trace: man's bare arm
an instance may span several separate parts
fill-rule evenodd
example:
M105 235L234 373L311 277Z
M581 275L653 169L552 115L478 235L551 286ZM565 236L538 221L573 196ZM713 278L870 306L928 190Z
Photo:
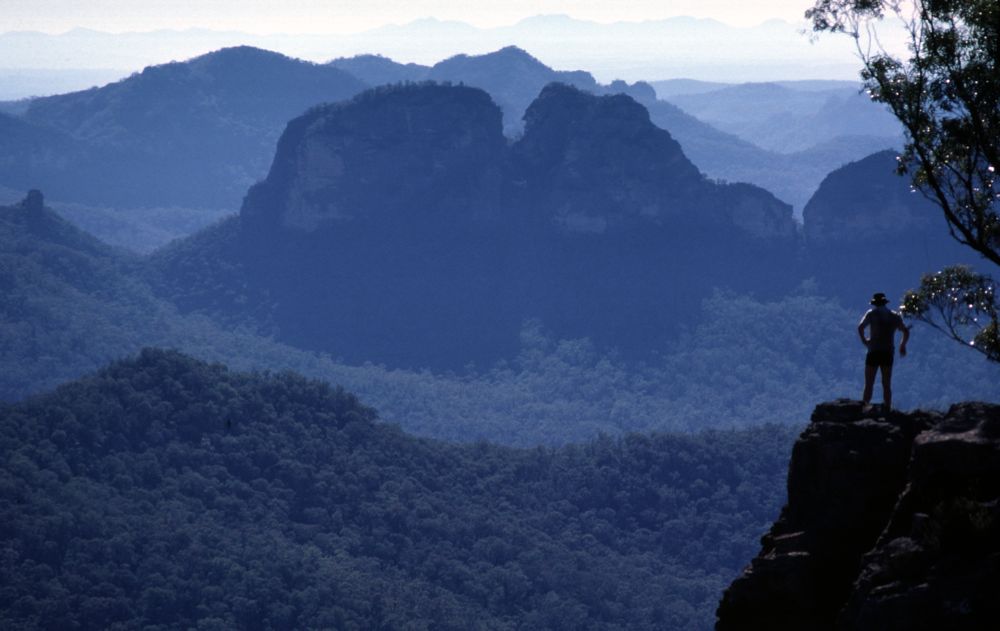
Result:
M899 353L901 357L905 357L907 353L907 349L906 346L910 336L910 327L908 327L900 320L898 327L902 332L902 338L899 349Z

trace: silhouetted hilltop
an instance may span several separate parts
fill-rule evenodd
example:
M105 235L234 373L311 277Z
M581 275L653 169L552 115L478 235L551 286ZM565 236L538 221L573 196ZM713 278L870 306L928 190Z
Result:
M939 208L913 189L908 180L895 174L898 153L891 151L882 151L837 169L826 177L804 211L804 233L809 242L816 245L833 244L841 245L853 242L880 242L910 233L946 233L947 225Z
M896 174L896 152L882 151L829 173L803 211L805 241L815 275L831 293L846 297L861 277L873 287L884 287L887 295L896 296L917 283L921 274L935 271L946 265L976 261L971 252L951 239L941 209L912 189L908 179Z
M589 73L582 71L566 72L553 70L525 51L515 46L509 46L494 52L482 55L458 55L435 64L428 73L427 78L439 81L461 82L487 91L494 99L504 112L505 128L509 134L516 134L522 129L521 116L539 94L543 87L553 82L561 82L595 93L600 87Z
M166 135L173 129L184 129L196 124L196 129L219 129L245 119L247 124L265 121L284 120L319 102L340 100L356 93L364 87L356 78L336 68L306 62L268 51L243 46L223 49L185 61L152 66L121 81L80 92L32 99L25 118L69 132L80 138L107 141L114 145L125 145L153 138L178 141Z
M626 95L594 97L569 86L554 84L547 86L525 114L526 127L524 136L515 146L515 155L535 203L554 211L556 221L571 229L602 232L605 224L618 222L627 217L661 225L665 222L702 226L739 227L761 237L794 238L795 228L788 207L765 191L751 186L728 186L709 183L686 157L679 144L665 131L652 124L647 109Z
M762 551L725 593L718 611L718 631L760 630L841 629L884 631L980 630L994 627L1000 615L996 594L1000 573L1000 406L977 403L955 405L946 413L891 413L886 420L863 414L860 402L842 400L817 406L810 424L794 446L788 477L788 503L762 542Z
M112 208L141 208L235 209L244 191L265 174L276 142L286 122L316 104L350 98L367 86L430 79L479 87L489 92L503 112L505 133L511 138L521 134L523 113L545 85L558 81L598 94L627 94L649 108L654 123L671 133L699 169L714 178L758 184L800 209L825 173L847 161L885 146L867 137L836 141L789 156L765 151L733 135L719 131L659 99L649 84L617 81L600 86L587 71L555 71L520 49L510 46L485 55L459 55L428 67L366 54L318 65L249 47L226 48L188 61L152 66L124 80L98 88L32 100L22 118L0 119L0 127L12 132L0 140L0 184L16 190L43 187L52 199L92 206L98 214Z
M565 83L596 94L622 92L629 88L628 84L620 81L608 86L599 85L590 73L583 71L555 71L524 50L515 46L508 46L493 52L479 55L460 54L443 60L429 67L412 64L401 64L380 56L362 55L347 59L333 60L330 64L348 71L372 86L410 81L429 80L444 83L456 83L479 88L489 93L503 112L505 133L510 136L518 136L523 129L522 116L545 85L555 82ZM649 86L649 92L656 95Z
M697 169L684 155L679 144L668 133L652 125L647 110L631 98L624 96L596 98L564 84L552 84L546 87L525 113L525 136L517 143L515 152L534 203L555 210L556 220L570 229L603 231L608 223L641 216L648 220L660 220L676 212L668 207L670 201L689 200L708 187ZM653 208L643 207L650 202L662 202Z
M568 86L550 85L529 110L524 138L509 147L500 130L500 112L486 93L469 87L426 84L381 88L345 103L317 108L287 125L268 177L248 193L239 221L229 225L231 258L203 251L192 263L178 246L158 257L160 286L186 307L235 314L247 306L220 300L218 270L243 270L242 285L268 294L276 335L294 344L357 359L376 359L393 364L460 366L471 360L491 361L516 351L522 321L539 317L560 336L593 336L633 353L662 344L690 304L717 286L753 287L753 291L774 292L790 283L797 242L790 208L755 186L721 186L703 179L668 133L652 125L645 109L626 96L597 97Z
M26 120L62 131L87 144L83 173L65 172L60 197L95 203L149 205L235 206L245 189L264 173L283 123L314 104L348 98L366 87L359 80L337 68L308 63L252 47L223 49L188 61L149 67L121 81L90 90L32 100L25 115Z
M426 79L430 67L414 63L400 63L381 55L364 54L346 58L338 58L328 62L328 65L344 70L373 87L381 85L405 82L414 82Z
M282 228L311 232L330 224L367 223L393 224L444 220L436 212L449 208L465 216L484 203L496 205L506 143L502 135L500 112L485 92L468 87L424 85L377 89L342 104L317 108L290 123L280 141L268 178L250 190L242 211L245 221L278 222Z
M3 525L6 577L0 596L0 626L7 628L387 628L422 627L465 631L472 620L485 628L604 630L704 629L710 624L713 596L749 556L757 528L777 510L788 432L774 428L688 437L663 435L604 438L562 449L510 449L487 444L455 445L415 438L377 421L375 413L345 391L292 374L237 373L169 351L150 350L20 404L0 406L0 519Z

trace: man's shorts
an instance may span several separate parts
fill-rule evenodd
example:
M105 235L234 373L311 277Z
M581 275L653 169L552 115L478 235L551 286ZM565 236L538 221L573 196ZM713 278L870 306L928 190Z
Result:
M883 367L892 367L894 358L894 352L891 348L890 350L869 350L867 353L865 362L866 366Z

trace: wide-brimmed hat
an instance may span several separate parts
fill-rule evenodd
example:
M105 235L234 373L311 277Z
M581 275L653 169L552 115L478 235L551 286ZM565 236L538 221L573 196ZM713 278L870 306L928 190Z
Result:
M873 295L870 304L878 306L887 304L889 301L886 297L884 293L878 292Z

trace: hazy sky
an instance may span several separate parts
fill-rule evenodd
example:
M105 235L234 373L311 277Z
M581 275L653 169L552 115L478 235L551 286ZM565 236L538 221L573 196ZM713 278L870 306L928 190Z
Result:
M278 2L267 0L0 0L0 32L30 30L57 33L78 27L114 32L197 27L221 30L239 30L257 33L350 33L393 23L400 24L426 17L463 21L481 27L508 25L527 17L540 14L566 14L576 18L604 22L658 19L683 15L715 19L734 26L752 26L774 18L795 22L802 20L803 12L813 4L810 0L631 0L615 2L603 0L283 0Z
M0 0L0 96L7 99L76 89L123 76L149 65L187 59L229 46L251 45L315 62L367 53L379 53L398 61L431 64L460 53L482 54L515 44L557 70L589 70L603 83L618 78L630 81L681 77L730 82L794 79L857 79L859 64L849 37L828 35L810 42L803 14L816 0L492 0L20 0ZM575 20L539 20L511 29L518 22L539 15L566 15ZM641 23L680 17L708 18L723 24L670 21ZM83 70L114 70L114 77L64 74ZM416 22L423 18L466 23L478 28ZM579 20L618 25L592 28ZM16 31L41 31L43 35L7 34ZM104 35L83 31L64 34L79 28L114 34ZM60 75L77 83L55 84ZM411 24L403 29L377 27Z

